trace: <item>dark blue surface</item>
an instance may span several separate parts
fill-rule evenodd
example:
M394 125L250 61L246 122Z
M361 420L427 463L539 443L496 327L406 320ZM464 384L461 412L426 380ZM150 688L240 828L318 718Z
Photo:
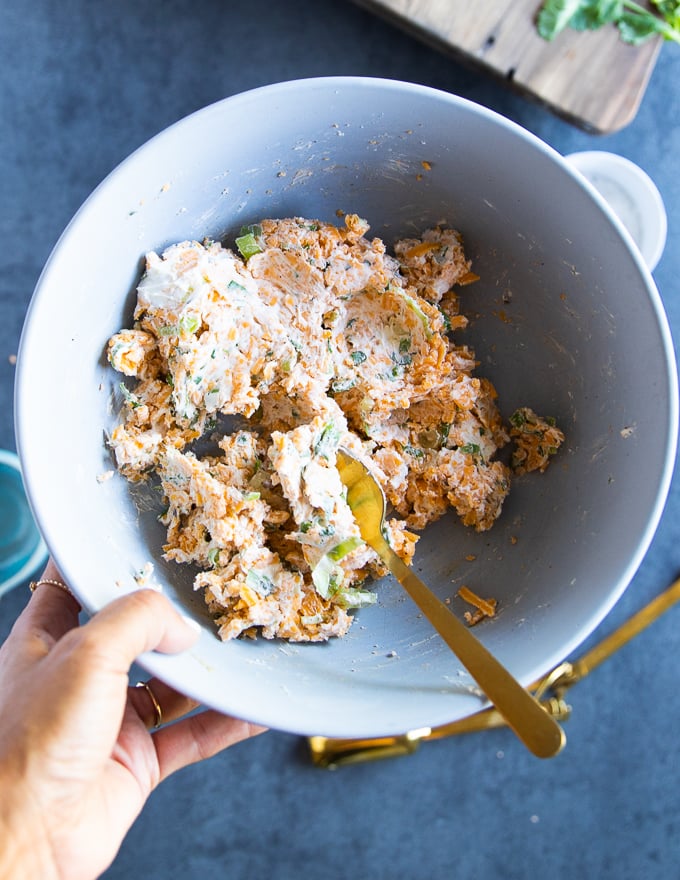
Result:
M396 880L447 876L468 880L558 877L562 880L666 880L680 874L679 728L680 608L669 613L569 693L574 715L566 724L569 745L560 757L544 764L529 756L506 730L430 742L407 758L325 772L310 765L304 741L272 731L170 779L151 798L106 878L299 878ZM589 136L491 80L435 52L364 11L343 0L220 2L124 0L103 4L81 0L4 0L0 14L0 303L0 447L15 448L11 412L14 370L9 357L16 352L23 317L39 272L62 229L91 190L126 155L166 125L214 100L266 83L306 76L356 74L411 80L460 94L508 115L564 153L604 148L634 160L654 178L665 200L669 219L668 245L655 274L676 339L680 338L680 162L680 46L665 45L636 120L624 130L608 137ZM657 536L630 588L584 649L606 634L662 590L680 573L680 490L677 476ZM23 587L0 600L0 634L4 636L29 594Z

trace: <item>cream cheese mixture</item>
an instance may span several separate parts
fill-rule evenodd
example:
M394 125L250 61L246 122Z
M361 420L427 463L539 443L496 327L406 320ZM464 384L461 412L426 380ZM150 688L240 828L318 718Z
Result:
M544 469L564 438L559 429L527 408L515 412L506 428L499 415L493 384L474 375L475 353L449 336L468 322L458 309L457 288L476 280L457 231L438 227L397 243L391 256L380 239L367 239L368 223L348 214L342 227L300 218L264 221L241 231L235 252L215 242L186 241L147 256L132 327L114 335L107 346L111 366L137 381L121 384L125 406L109 440L119 471L133 482L157 473L165 496L166 558L198 567L194 585L203 592L223 640L244 634L316 642L346 633L352 621L349 611L376 601L365 582L386 572L376 554L362 542L335 465L337 448L343 446L366 463L381 484L396 515L386 523L390 544L407 563L412 559L418 531L453 507L465 525L484 531L495 522L509 489L511 469L494 456L513 436L517 442L511 466L521 472ZM216 440L214 453L198 456L191 443L211 433ZM239 417L228 432L219 429L227 416Z

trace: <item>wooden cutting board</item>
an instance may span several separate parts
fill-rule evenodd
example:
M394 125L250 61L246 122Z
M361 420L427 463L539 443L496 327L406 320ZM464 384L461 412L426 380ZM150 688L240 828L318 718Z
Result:
M631 122L637 111L655 63L662 41L656 38L636 47L622 43L614 26L608 26L596 31L580 32L565 30L553 42L547 42L538 35L535 23L541 0L355 0L359 5L378 13L438 48L453 52L463 60L480 65L526 95L532 97L575 124L598 133L611 133Z

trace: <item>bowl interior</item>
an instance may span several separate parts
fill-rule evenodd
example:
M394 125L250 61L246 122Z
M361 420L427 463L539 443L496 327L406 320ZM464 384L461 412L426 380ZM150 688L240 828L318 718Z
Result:
M191 592L192 571L161 559L160 497L148 487L132 487L118 476L100 480L113 467L103 437L115 422L114 393L119 380L102 357L107 338L130 321L144 253L187 238L222 238L263 217L303 216L334 221L338 210L359 213L387 243L441 220L461 230L480 282L463 289L462 308L473 320L459 338L475 347L480 373L495 382L505 417L521 404L555 417L568 436L564 448L545 474L517 478L498 523L484 535L468 531L451 515L426 529L414 563L422 578L460 614L465 606L454 594L462 584L498 600L499 614L475 632L525 684L558 662L591 632L625 588L652 538L668 488L677 428L677 383L668 329L654 284L622 227L595 192L544 144L491 112L449 95L397 82L345 78L302 81L264 88L209 106L157 136L116 169L91 196L62 236L38 284L22 338L17 383L17 429L27 487L37 520L56 561L86 606L93 611L135 584L134 575L152 560L155 579L182 609L205 623L200 643L187 657L145 656L148 669L211 706L284 730L341 736L370 736L450 721L481 708L472 681L391 579L380 585L379 605L360 612L347 638L324 645L293 645L265 640L219 643L199 596Z

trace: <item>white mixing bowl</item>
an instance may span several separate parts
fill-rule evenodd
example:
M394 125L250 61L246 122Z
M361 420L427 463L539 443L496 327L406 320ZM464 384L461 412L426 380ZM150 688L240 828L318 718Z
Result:
M361 611L347 638L322 645L218 640L201 598L191 591L191 572L162 559L163 527L156 521L161 500L135 491L119 476L100 483L97 477L113 466L103 437L115 422L110 392L120 379L108 366L103 352L109 335L129 324L144 253L184 239L228 236L262 217L303 216L335 221L337 209L360 214L387 243L443 219L461 231L480 281L462 290L462 309L474 319L458 338L475 346L481 373L495 382L505 417L522 404L556 417L568 438L546 474L518 478L496 527L484 534L473 533L450 516L429 527L417 547L416 571L460 615L465 607L455 593L462 584L498 600L499 614L474 632L527 685L571 652L597 625L625 589L651 541L669 487L677 432L677 376L667 322L653 280L626 231L601 198L556 152L513 123L468 101L416 85L359 78L328 78L278 84L229 98L182 120L144 145L111 174L84 204L53 251L31 302L19 355L16 404L18 440L30 502L49 548L85 607L94 612L134 583L132 575L152 559L156 579L179 607L204 623L199 646L184 656L147 655L141 660L149 670L208 705L282 730L338 736L371 736L444 723L481 708L460 665L391 579L379 586L379 605Z

